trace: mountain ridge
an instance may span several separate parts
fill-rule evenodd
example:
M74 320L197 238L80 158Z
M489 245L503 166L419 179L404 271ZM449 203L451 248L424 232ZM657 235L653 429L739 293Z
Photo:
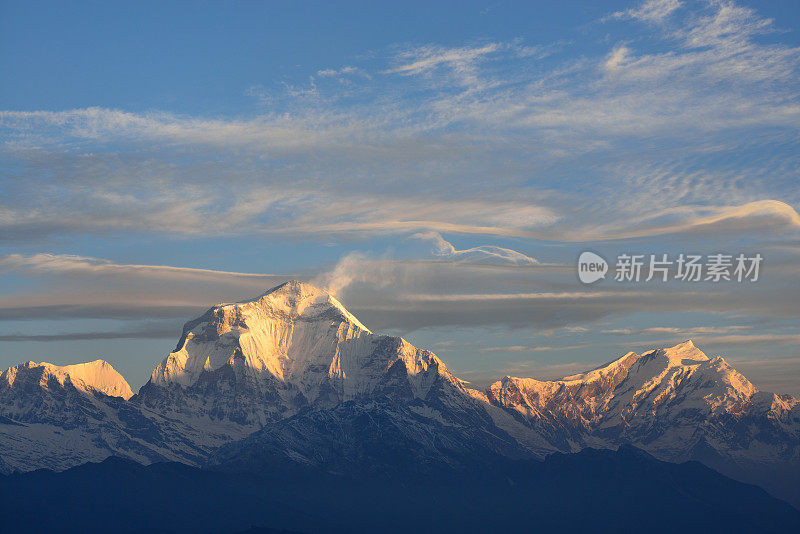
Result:
M549 381L506 376L481 391L467 388L434 353L416 347L402 338L373 333L328 293L305 283L290 280L250 300L219 304L185 324L175 350L156 366L149 381L132 397L106 374L81 371L105 369L102 363L64 367L65 378L52 383L33 380L28 388L13 387L15 380L0 381L0 442L10 450L0 456L10 469L63 468L117 454L142 462L177 461L199 466L208 462L240 466L261 450L289 462L336 470L357 457L376 468L392 460L379 452L402 446L417 453L407 458L408 464L456 466L492 457L542 459L557 452L575 452L588 448L614 449L624 443L640 447L662 460L679 462L698 458L721 465L726 474L737 474L740 465L800 466L800 403L793 397L761 392L720 357L709 358L690 341L640 354L631 352L587 372ZM121 396L107 396L103 391L120 392ZM343 464L334 456L347 454Z

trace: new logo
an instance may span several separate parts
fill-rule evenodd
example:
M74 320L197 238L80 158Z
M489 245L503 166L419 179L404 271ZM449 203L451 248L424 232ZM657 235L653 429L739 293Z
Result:
M579 256L578 263L578 276L581 282L585 284L590 284L604 278L608 270L608 264L604 258L590 251L585 251Z

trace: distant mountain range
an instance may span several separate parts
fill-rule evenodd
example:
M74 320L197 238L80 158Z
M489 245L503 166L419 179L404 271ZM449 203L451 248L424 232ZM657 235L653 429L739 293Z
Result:
M505 377L482 391L469 389L437 356L398 337L373 334L327 292L293 280L249 301L215 306L186 324L175 351L157 365L148 383L134 396L124 378L103 360L64 367L28 361L0 374L0 473L24 472L44 468L58 471L115 456L142 463L173 462L231 473L323 473L327 476L451 476L473 472L490 473L499 465L542 460L552 454L633 446L669 463L697 460L733 478L758 484L777 496L800 506L800 402L793 397L761 392L720 357L708 358L689 341L673 347L626 355L589 372L552 381Z

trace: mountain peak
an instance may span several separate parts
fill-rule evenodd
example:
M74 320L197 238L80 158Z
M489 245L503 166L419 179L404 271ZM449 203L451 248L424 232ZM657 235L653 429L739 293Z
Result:
M52 379L56 380L61 386L65 386L68 381L76 388L86 392L99 392L109 396L121 397L127 400L133 395L131 388L124 378L106 361L99 359L91 362L60 366L46 362L38 363L31 361L9 368L0 375L0 383L12 387L20 378L26 381L37 380L40 385L45 385Z
M282 292L299 293L304 292L322 294L328 294L323 289L318 288L312 284L293 279L273 287L264 293L268 294L276 292Z
M621 423L626 430L640 424L647 427L653 417L666 417L670 414L693 413L739 415L748 406L757 390L748 380L719 357L710 359L688 340L675 346L650 350L641 354L630 352L619 358L585 373L568 376L558 380L540 381L529 378L505 378L489 386L485 393L490 402L519 412L527 417L541 417L565 421L569 424L576 420L587 428L611 428ZM785 412L791 409L789 404L784 405L773 395L767 400Z
M98 359L91 362L62 366L61 369L74 379L78 379L84 382L88 386L109 396L118 396L128 400L133 394L129 385L122 375L113 368L110 363L102 359Z
M639 354L631 351L620 357L586 372L568 376L558 380L562 382L584 382L593 380L613 373L626 372L637 362L644 363L655 358L665 357L667 367L676 367L691 365L710 360L690 339L674 346L655 349Z
M337 357L337 347L343 342L373 334L336 299L325 291L307 283L293 280L277 286L255 298L238 302L219 304L184 326L183 335L176 348L152 373L151 382L158 385L176 383L185 386L194 385L203 373L240 365L263 377L273 377L283 381L305 373L310 369L327 371Z
M669 367L676 367L697 365L699 363L706 362L710 360L702 351L695 346L690 339L674 346L651 350L642 354L644 360L655 357L667 357L667 362Z
M254 302L270 295L281 295L294 298L323 297L329 293L311 284L297 280L290 280L267 290L266 292L255 298L242 301L240 303Z
M220 304L214 308L249 305L268 307L273 311L294 318L311 318L325 314L332 309L342 319L355 325L366 332L371 332L334 297L330 293L311 284L295 280L291 280L270 289L258 297L231 304Z

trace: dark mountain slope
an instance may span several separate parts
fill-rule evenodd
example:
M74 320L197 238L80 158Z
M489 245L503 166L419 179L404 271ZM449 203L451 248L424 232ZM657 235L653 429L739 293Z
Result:
M293 473L289 466L279 473L255 475L214 472L172 463L143 466L115 457L98 464L87 464L59 473L39 471L0 478L0 514L3 532L237 532L254 528L305 532L467 532L518 529L523 531L596 532L797 532L800 528L800 512L755 487L735 482L695 462L672 464L659 461L635 448L623 448L618 451L585 450L576 454L551 456L545 462L523 461L496 465L493 471L480 473L455 469L434 478L331 475L304 471Z

